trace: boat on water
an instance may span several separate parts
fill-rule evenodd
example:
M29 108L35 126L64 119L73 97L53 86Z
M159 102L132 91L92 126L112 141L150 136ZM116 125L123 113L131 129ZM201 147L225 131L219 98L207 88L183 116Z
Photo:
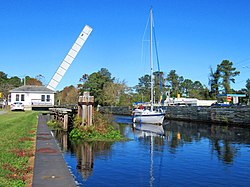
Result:
M153 47L152 43L153 37L153 17L152 6L150 9L150 73L151 81L150 79L151 85L150 106L150 110L148 109L136 109L132 111L132 121L135 123L143 123L158 124L162 124L164 120L165 113L161 108L155 109L154 108L153 103L154 99L153 80Z
M137 109L133 110L132 115L132 119L134 123L141 123L158 124L162 124L164 120L165 114L165 112L160 108L154 110L142 109Z

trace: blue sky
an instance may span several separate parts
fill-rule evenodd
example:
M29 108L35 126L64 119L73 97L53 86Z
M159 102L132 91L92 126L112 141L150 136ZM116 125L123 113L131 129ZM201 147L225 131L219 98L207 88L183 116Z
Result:
M128 0L39 0L1 0L0 7L0 49L1 53L0 64L0 71L7 73L9 77L14 76L24 77L26 75L34 77L40 74L44 76L43 82L48 83L73 44L81 31L86 24L90 25L93 29L92 33L56 89L61 90L66 86L79 84L79 78L85 73L90 74L106 67L114 77L121 81L125 80L128 86L135 86L138 82L138 78L149 73L149 64L142 59L142 38L149 15L150 4L153 4L154 19L161 70L167 75L170 70L176 70L177 74L193 81L198 80L203 84L208 85L208 77L211 66L213 69L225 59L232 61L234 65L241 73L236 79L236 84L232 84L231 88L238 89L245 87L246 81L250 76L250 0L244 0ZM143 47L147 46L149 42L144 42Z

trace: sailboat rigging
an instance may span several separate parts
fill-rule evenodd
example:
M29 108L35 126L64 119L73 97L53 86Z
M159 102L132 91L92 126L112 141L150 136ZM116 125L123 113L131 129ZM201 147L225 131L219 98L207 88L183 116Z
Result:
M160 108L159 108L156 110L154 110L154 96L153 73L153 47L152 43L153 39L153 15L152 6L150 9L150 75L151 79L150 80L151 84L150 93L150 110L136 109L133 112L132 120L136 123L145 123L158 124L162 124L164 119L165 114L163 110Z

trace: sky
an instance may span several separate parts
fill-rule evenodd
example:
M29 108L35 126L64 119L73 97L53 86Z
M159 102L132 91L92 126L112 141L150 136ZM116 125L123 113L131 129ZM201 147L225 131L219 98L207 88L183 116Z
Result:
M134 86L138 84L138 78L150 72L149 63L146 57L148 42L146 27L149 16L150 5L153 7L154 24L156 33L160 67L166 76L171 70L175 70L178 75L193 81L197 80L208 87L210 68L214 69L224 60L232 61L237 70L241 72L236 78L235 84L231 84L231 88L238 89L245 88L246 82L250 75L250 0L141 0L38 0L0 0L0 69L10 77L17 76L21 78L25 76L35 77L39 75L43 75L42 82L47 85L86 24L94 29L56 89L61 90L66 86L77 85L82 74L91 74L105 67L118 81L124 81L129 86ZM157 63L154 61L154 70L157 71Z

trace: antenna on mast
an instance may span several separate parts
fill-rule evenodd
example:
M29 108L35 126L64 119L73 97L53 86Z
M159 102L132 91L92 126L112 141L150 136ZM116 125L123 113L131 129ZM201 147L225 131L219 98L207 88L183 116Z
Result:
M84 44L88 37L92 31L92 29L90 26L86 25L71 48L66 56L57 70L47 86L47 88L52 89L50 90L55 90L57 86L60 82L62 78L73 61Z

